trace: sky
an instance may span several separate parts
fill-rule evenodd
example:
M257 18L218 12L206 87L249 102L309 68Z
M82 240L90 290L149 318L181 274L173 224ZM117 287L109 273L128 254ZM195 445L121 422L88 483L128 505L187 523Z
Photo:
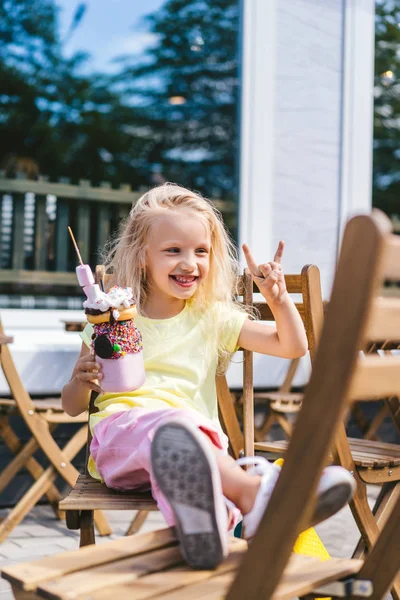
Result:
M91 71L112 72L115 68L110 61L114 56L122 54L140 54L152 40L152 35L145 30L141 17L156 10L163 4L164 0L85 0L87 9L79 26L70 37L66 39L75 10L82 0L56 0L56 4L60 7L61 40L65 39L64 53L68 56L79 50L86 50L93 56L87 68Z

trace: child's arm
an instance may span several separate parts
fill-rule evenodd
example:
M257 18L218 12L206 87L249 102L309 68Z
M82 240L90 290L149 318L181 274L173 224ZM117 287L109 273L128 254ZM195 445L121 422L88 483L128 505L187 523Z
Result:
M63 388L61 394L63 409L71 416L76 416L88 409L91 391L101 392L101 388L97 385L96 380L102 379L103 375L101 372L101 365L95 362L95 356L89 352L88 347L83 342L80 355L73 371L71 379Z
M281 267L281 261L283 253L284 243L280 241L273 261L267 264L257 265L254 260L248 247L243 244L243 248L248 266L254 281L270 307L276 322L276 327L267 326L250 320L246 320L240 332L238 343L242 348L265 354L287 358L294 358L302 356L306 353L308 346L307 338L302 320L296 308L287 291L283 273Z

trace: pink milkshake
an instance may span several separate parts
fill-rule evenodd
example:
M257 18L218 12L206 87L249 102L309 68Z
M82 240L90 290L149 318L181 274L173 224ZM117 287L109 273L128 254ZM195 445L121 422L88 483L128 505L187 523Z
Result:
M115 285L108 293L102 291L98 285L94 283L93 275L88 265L80 265L76 269L79 284L82 286L87 298L83 304L88 321L93 325L94 331L92 335L92 348L97 357L98 362L102 365L103 378L100 383L103 392L125 392L132 391L141 387L145 380L145 374L143 356L143 347L141 335L134 323L136 313L131 287L123 288Z

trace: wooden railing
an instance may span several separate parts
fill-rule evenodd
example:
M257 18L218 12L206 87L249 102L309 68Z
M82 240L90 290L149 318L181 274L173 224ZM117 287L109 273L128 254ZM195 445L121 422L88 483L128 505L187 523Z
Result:
M106 182L99 187L92 187L88 181L80 181L79 185L72 185L64 180L57 183L49 182L43 176L36 181L19 178L14 179L3 178L0 173L0 293L12 290L21 292L25 288L32 290L50 289L57 285L57 293L78 291L75 273L76 257L68 236L67 225L71 226L79 245L84 262L94 266L100 259L100 252L112 233L117 231L121 220L127 216L131 207L145 191L131 191L130 186L124 185L117 189L112 189ZM231 227L234 223L236 207L234 203L213 199L214 204L220 209Z

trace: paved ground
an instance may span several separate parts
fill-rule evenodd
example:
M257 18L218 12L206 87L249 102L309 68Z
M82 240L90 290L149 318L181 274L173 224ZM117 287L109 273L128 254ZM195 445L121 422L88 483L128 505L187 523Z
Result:
M33 509L28 516L11 534L6 541L0 544L0 569L10 564L27 561L78 547L78 534L68 530L63 522L56 521L52 510L46 506L40 506ZM318 531L329 552L333 555L343 557L350 556L358 538L356 528L349 509L345 508L339 513L318 527ZM98 538L98 543L103 543L110 539L115 539L124 535L133 514L123 511L112 511L107 514L113 529L112 537ZM142 531L147 531L165 525L159 512L153 512L144 524ZM0 579L0 600L9 600L13 598L9 584L4 580ZM376 495L376 488L371 486L369 495L372 503ZM0 512L0 519L7 514L7 510L3 508Z

